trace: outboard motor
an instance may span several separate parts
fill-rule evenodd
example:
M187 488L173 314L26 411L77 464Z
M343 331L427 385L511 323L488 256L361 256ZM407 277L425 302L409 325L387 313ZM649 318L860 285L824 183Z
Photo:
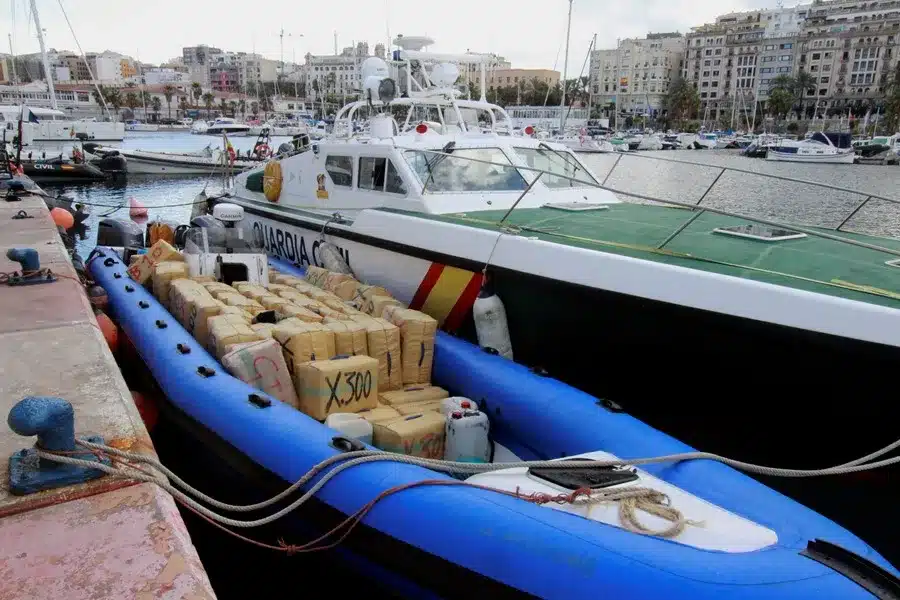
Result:
M124 247L135 247L139 248L144 246L144 233L143 229L140 225L129 219L119 218L106 218L99 221L98 228L97 246Z

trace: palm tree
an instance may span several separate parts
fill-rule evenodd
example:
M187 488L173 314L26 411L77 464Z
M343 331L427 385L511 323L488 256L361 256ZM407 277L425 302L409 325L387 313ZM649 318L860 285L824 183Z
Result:
M242 120L244 120L246 112L247 106L246 100L242 98L238 102L238 109L241 115Z
M194 101L195 105L200 100L203 95L203 91L201 85L194 81L191 85L191 96Z
M134 112L137 107L140 103L138 96L133 92L127 92L125 99L125 106L129 108L132 114L132 118L134 118Z
M152 104L153 98L152 94L145 90L140 91L140 98L144 111L144 119L147 120L147 107Z
M211 119L210 118L211 111L215 97L211 92L204 92L201 97L204 102L206 108L207 114L207 119Z
M155 116L155 120L159 120L159 113L161 109L162 102L159 96L153 96L151 101L151 105Z
M117 88L108 88L104 93L106 102L108 105L113 107L117 120L119 117L119 111L123 103L123 99L120 90Z
M804 96L811 91L815 94L815 88L818 81L816 77L805 71L799 71L793 79L793 91L795 95L797 103L797 115L798 119L802 117L804 110Z
M230 114L232 118L236 116L237 112L237 102L233 101L229 101L228 105Z
M163 89L163 94L165 98L167 105L168 118L171 120L171 102L175 94L176 90L171 84L166 84Z
M224 97L220 99L219 109L222 117L226 116L226 113L228 108L228 104L225 98Z
M258 114L259 110L259 103L255 101L252 101L250 105L250 109L251 115L255 116Z
M189 107L188 100L188 96L181 96L179 99L179 103L178 108L182 113L182 118L184 118Z
M92 92L93 99L98 105L101 109L101 116L102 114L103 101L106 100L107 89L103 85L98 85Z

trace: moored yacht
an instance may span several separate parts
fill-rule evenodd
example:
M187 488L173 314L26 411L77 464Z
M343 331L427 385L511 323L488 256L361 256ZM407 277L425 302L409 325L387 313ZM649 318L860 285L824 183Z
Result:
M856 156L851 144L851 138L849 134L815 132L802 141L781 140L777 145L770 146L766 156L767 160L787 162L833 163L853 164Z
M333 135L302 152L285 155L235 178L235 184L210 200L240 204L269 253L299 264L320 264L319 248L323 239L336 244L359 279L388 287L400 300L435 317L445 328L473 341L476 337L470 310L486 273L505 306L515 359L598 396L693 445L745 459L803 466L840 464L895 440L896 404L882 400L893 381L893 366L900 357L900 241L748 218L723 210L674 201L665 205L624 203L566 146L529 137L472 131L468 123L508 123L504 109L484 101L460 100L452 68L435 65L430 83L399 98L385 66L370 58L364 66L365 99L348 105L338 114ZM351 122L369 112L366 134L355 135ZM426 62L423 52L400 53L405 62Z
M94 141L120 141L124 139L125 127L123 123L90 119L73 120L62 111L48 108L4 105L0 107L0 126L17 134L18 122L22 118L23 143L46 142L70 142L76 139L84 139Z
M204 131L200 132L210 135L220 135L225 134L233 136L238 136L247 135L250 131L250 126L237 122L235 119L226 117L219 117L212 121Z

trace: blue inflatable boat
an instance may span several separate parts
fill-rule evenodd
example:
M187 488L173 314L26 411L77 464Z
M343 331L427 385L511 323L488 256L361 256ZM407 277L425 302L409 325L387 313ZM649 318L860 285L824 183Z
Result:
M618 505L535 504L509 495L460 485L411 488L379 501L338 548L356 568L390 584L400 595L411 597L494 597L673 599L899 598L900 586L896 570L866 544L836 524L725 465L709 461L683 461L615 471L622 484L653 488L665 494L690 522L670 539L636 533L623 526ZM336 432L279 401L259 402L257 390L230 376L147 291L129 279L125 266L112 249L96 249L89 268L96 282L106 289L113 318L121 325L172 405L183 415L186 435L208 435L213 446L204 460L241 462L282 488L302 477L312 466L340 452L331 445ZM623 458L649 457L689 451L689 447L577 390L440 332L435 346L434 383L476 401L490 417L497 463L509 458L544 460L566 457ZM332 479L312 502L275 523L275 530L288 540L299 531L325 532L390 488L423 480L450 479L447 475L409 464L378 462L351 468ZM513 468L475 475L469 481L502 490L553 495L571 488L557 475L543 475ZM643 513L638 520L654 531L669 522ZM241 468L222 487L240 484ZM279 262L278 270L291 273L291 266Z

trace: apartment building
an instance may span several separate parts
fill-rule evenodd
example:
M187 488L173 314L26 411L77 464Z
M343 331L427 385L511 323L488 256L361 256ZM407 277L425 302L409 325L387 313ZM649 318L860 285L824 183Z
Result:
M889 84L898 64L898 42L900 38L900 1L896 0L818 0L812 4L804 28L797 61L798 71L804 71L815 78L815 86L807 92L803 102L806 115L819 114L835 115L845 113L849 108L860 112L877 109L884 98Z
M620 41L617 48L592 51L590 59L590 82L593 106L607 107L616 102L620 113L656 115L663 107L670 82L682 71L686 39L681 33L650 33L644 38L631 38Z

